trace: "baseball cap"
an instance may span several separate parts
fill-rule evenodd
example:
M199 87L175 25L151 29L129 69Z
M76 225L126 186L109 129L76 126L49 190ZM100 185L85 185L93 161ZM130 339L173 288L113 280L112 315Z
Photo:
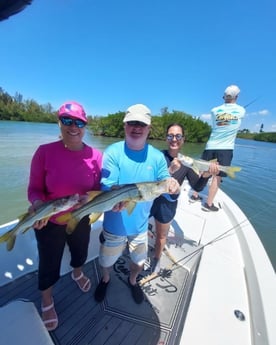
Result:
M85 122L87 122L86 114L82 106L78 103L74 101L70 101L66 102L60 107L58 111L58 115L59 117L64 116L69 116L74 118L79 119Z
M129 107L126 111L125 118L124 116L123 122L135 121L139 121L145 123L146 125L150 125L151 123L151 112L149 108L142 104L136 104L134 105Z
M238 86L234 85L231 85L227 87L224 92L224 98L231 99L233 99L237 97L240 92L240 90Z

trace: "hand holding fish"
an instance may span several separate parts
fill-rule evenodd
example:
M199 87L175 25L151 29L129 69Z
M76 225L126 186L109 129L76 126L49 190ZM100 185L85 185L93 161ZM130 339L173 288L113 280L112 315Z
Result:
M219 164L216 160L216 162L210 162L209 168L208 171L204 171L202 175L204 177L210 177L212 175L218 175L220 170L219 169Z
M178 193L180 188L178 183L175 179L171 178L162 181L144 182L119 186L108 191L94 191L89 194L89 201L81 207L58 217L56 220L62 223L67 223L67 232L72 234L78 223L84 216L89 215L90 224L94 223L100 217L102 213L112 210L113 211L120 211L125 207L130 215L137 202L150 201L164 193Z
M122 201L120 202L115 205L114 206L112 209L113 212L119 212L128 207L129 202L127 201Z
M198 174L201 172L209 172L209 171L217 175L216 170L217 169L226 173L229 177L233 178L235 177L235 173L241 170L241 168L240 167L232 166L225 166L219 165L217 161L215 160L207 161L200 159L194 159L190 157L182 155L183 154L178 153L178 158L182 164L192 169Z
M178 160L180 159L174 158L171 162L169 169L169 173L172 174L179 170L181 166L181 162Z
M12 250L14 246L16 238L19 233L24 233L33 227L37 229L41 229L48 221L53 215L66 211L71 208L79 202L79 196L80 195L76 194L71 196L61 198L45 202L43 202L40 200L35 201L32 206L29 207L28 212L19 217L19 222L10 230L0 236L0 243L6 242L8 251Z
M176 194L180 193L180 186L178 182L175 178L172 177L168 179L168 188L169 194Z
M28 213L31 215L35 215L36 210L43 205L44 202L41 200L35 200L32 205L28 208ZM36 220L32 226L35 229L39 230L43 228L43 227L47 225L48 221L48 219L42 219L40 220Z

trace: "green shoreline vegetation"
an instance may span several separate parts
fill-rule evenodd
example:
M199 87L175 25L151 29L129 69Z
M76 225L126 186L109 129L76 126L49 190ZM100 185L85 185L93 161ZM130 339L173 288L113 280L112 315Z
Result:
M42 105L38 104L35 100L23 100L23 96L17 92L14 97L10 95L0 87L0 120L11 121L39 122L48 123L57 123L57 114L50 103ZM210 125L196 117L179 110L173 110L169 112L167 106L161 109L160 114L152 116L152 128L148 139L160 140L164 140L167 126L171 123L176 122L181 124L185 129L186 142L197 143L206 143L211 132ZM100 136L122 138L124 137L123 120L124 112L120 111L116 113L103 116L92 116L88 115L88 126L95 136ZM276 132L269 132L251 133L247 128L239 131L237 138L249 139L259 141L276 142Z

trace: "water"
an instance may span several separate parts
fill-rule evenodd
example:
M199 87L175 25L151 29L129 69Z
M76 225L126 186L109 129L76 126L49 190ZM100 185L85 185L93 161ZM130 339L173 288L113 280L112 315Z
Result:
M276 210L276 144L237 139L232 165L242 166L242 171L238 172L236 179L226 178L222 184L222 188L241 208L250 220L257 232L268 254L275 269L276 265L276 224L275 220ZM58 140L60 130L56 124L43 124L19 122L0 121L0 212L0 224L13 220L26 211L29 205L26 199L26 191L28 182L30 163L33 153L40 144ZM102 151L108 145L114 142L114 138L94 137L87 130L84 141ZM185 143L184 148L185 154L195 157L199 157L204 148L204 145ZM152 141L153 145L161 149L166 147L166 143L161 141Z

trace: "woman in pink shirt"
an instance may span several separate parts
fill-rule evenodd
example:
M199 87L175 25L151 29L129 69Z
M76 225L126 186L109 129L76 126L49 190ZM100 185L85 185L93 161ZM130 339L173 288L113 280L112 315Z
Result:
M87 118L83 107L76 102L70 101L63 104L58 111L58 122L61 132L61 140L39 146L32 159L28 192L28 198L32 205L29 211L33 211L44 202L66 196L77 194L81 196L92 190L100 190L100 183L102 156L101 152L85 144L82 140L85 133L85 127L87 123ZM55 309L52 293L53 285L59 280L61 262L65 245L67 242L71 254L72 278L83 292L89 291L91 284L89 278L82 273L82 266L86 262L90 235L90 228L88 216L82 219L73 233L69 235L65 232L66 224L59 224L56 220L57 215L51 218L48 222L44 220L38 221L34 224L35 233L37 241L39 256L38 287L42 295L42 318L46 327L50 332L58 327L58 319Z

